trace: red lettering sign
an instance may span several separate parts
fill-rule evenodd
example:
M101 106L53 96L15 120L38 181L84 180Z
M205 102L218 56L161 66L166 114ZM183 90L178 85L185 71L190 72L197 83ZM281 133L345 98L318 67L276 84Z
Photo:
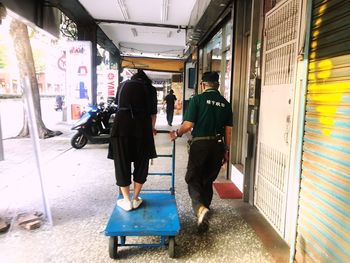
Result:
M66 58L65 53L58 59L57 64L58 68L63 71L66 71Z
M108 81L108 97L114 97L114 89L115 91L114 85L114 81L110 81L109 83Z
M114 78L114 74L112 73L108 73L107 77L109 81L110 80L113 80Z

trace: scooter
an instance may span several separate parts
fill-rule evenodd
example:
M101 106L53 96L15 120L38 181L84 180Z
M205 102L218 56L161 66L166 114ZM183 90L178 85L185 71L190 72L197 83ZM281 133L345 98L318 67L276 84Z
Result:
M101 103L97 106L89 106L87 112L83 113L80 119L73 125L72 130L77 130L77 133L72 137L71 142L71 146L76 149L81 149L89 142L93 144L99 144L108 143L110 138L110 130L112 126L114 118L117 108L113 103L109 103L105 107L105 103Z

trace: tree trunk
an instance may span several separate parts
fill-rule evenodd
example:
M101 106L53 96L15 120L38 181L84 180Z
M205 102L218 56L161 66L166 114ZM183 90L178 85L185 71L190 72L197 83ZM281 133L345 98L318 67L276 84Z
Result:
M42 118L40 101L40 97L36 75L33 55L29 38L27 26L23 23L17 20L13 19L10 26L10 33L13 40L16 57L18 62L21 84L27 75L30 80L30 87L32 92L35 118L37 123L39 138L43 139L51 137L62 134L62 133L58 131L56 132L48 129L43 122ZM25 111L24 118L24 122L23 127L17 137L29 137L28 120L28 116ZM22 97L23 101L24 99L23 95Z

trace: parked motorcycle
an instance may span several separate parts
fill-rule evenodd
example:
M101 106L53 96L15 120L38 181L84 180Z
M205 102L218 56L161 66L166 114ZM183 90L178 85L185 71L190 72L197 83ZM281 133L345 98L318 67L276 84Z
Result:
M101 103L97 106L89 106L88 110L82 115L80 119L76 122L72 128L72 130L77 130L77 133L72 137L71 142L72 147L79 149L83 148L88 142L95 144L99 144L108 143L110 138L110 129L113 123L114 118L117 108L112 102L108 102L106 107L105 103Z

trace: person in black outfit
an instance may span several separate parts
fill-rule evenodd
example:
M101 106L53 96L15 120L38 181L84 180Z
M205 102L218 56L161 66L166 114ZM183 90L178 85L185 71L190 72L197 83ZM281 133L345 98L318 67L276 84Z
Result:
M175 95L174 96L174 91L171 89L169 93L164 99L164 100L166 103L166 109L167 121L169 126L172 126L174 111L175 106L175 102L177 99Z
M156 134L155 126L157 110L157 97L156 90L151 81L141 69L131 79L121 83L118 87L115 104L116 102L118 109L114 121L111 133L110 149L108 157L114 159L116 183L120 188L124 198L117 201L118 206L127 211L137 208L143 202L139 195L141 189L147 178L149 166L149 160L157 157L153 136ZM133 175L134 189L132 201L130 197L131 171L131 165L132 161L134 168Z
M207 72L203 74L201 84L203 92L199 95L195 95L190 101L184 117L184 121L180 128L175 131L170 132L170 139L174 140L190 130L193 138L190 146L188 164L185 179L188 186L188 191L191 198L193 209L198 221L197 222L199 232L205 231L209 228L208 214L213 196L213 183L216 179L219 173L221 166L229 160L229 150L231 141L232 119L232 111L230 103L221 95L218 89L219 85L219 75L215 72Z
M62 112L63 106L63 96L59 95L57 95L55 99L56 101L55 109L56 111L61 110Z

